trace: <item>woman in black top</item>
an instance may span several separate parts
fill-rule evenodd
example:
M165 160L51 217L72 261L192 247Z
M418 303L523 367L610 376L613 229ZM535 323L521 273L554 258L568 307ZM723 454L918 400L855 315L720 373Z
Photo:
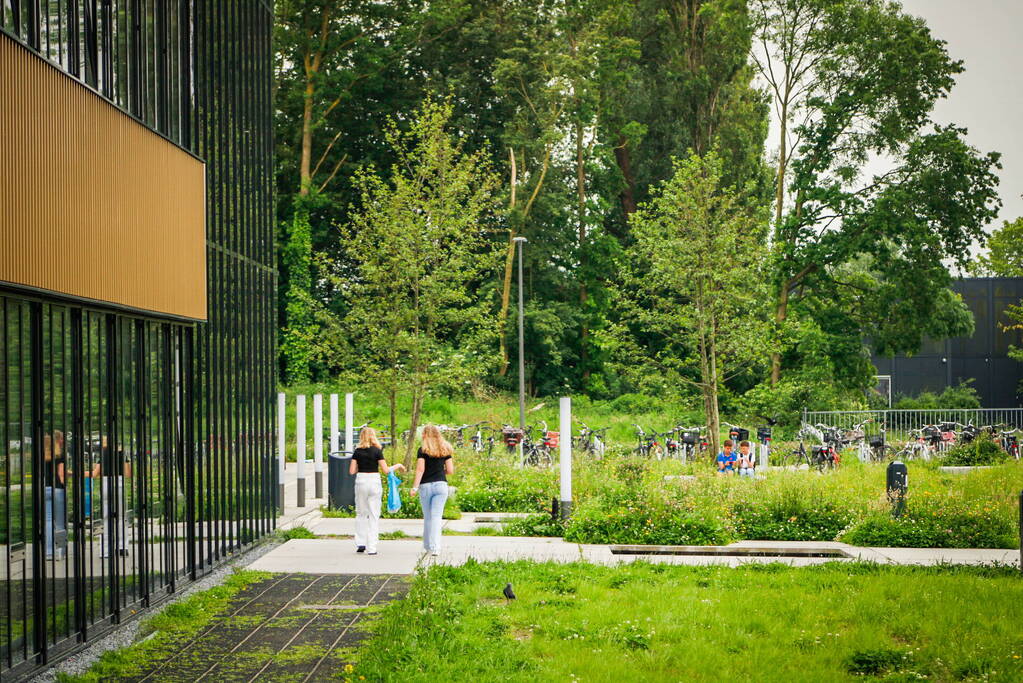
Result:
M399 463L389 467L384 459L381 444L374 429L366 426L361 430L359 443L354 451L350 466L350 473L356 477L355 486L356 510L355 539L357 552L367 552L371 555L377 554L377 545L379 537L379 523L381 508L382 487L380 473L387 474L392 470L405 471L405 466Z
M435 556L439 554L443 511L449 493L446 476L453 473L452 446L445 440L437 427L433 425L428 425L423 430L422 443L417 455L417 463L414 483L410 493L415 496L422 490L420 500L424 518L424 531L423 540L425 550Z
M57 536L57 555L62 557L66 543L66 526L65 441L63 431L55 430L53 434L44 434L44 469L43 467L45 526L44 530L46 558L53 559L55 552L55 536Z

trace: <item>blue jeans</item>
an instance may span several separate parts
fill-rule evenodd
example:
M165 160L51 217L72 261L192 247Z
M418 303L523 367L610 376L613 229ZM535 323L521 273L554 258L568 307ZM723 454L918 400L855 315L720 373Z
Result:
M755 478L755 472L754 468L740 468L739 473L741 477Z
M44 529L46 556L51 557L54 553L54 541L55 531L58 532L59 538L58 547L62 552L66 545L66 513L65 509L66 499L66 489L47 486L45 490L45 499L44 503L45 517Z
M423 542L426 552L438 552L440 548L441 532L443 512L448 494L448 483L443 481L421 484L419 488L419 496L424 518L424 531Z

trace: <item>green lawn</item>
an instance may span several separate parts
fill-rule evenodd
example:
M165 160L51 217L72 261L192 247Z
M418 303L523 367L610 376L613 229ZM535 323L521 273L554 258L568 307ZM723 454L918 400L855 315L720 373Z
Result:
M938 680L1023 681L1023 580L1017 571L1006 568L916 568L834 563L800 570L774 565L735 568L638 565L618 568L521 562L474 564L461 568L435 568L416 578L408 598L388 606L374 627L375 637L361 649L355 674L371 681L735 681ZM519 599L509 603L500 595L506 580L512 583Z

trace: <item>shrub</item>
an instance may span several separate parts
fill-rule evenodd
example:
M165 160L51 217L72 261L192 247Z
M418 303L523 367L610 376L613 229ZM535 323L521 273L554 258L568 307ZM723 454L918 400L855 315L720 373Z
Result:
M613 412L627 414L639 414L657 411L663 408L662 402L658 398L645 394L627 393L619 396L610 402L610 407Z
M890 649L861 650L853 653L846 659L846 668L849 673L862 676L877 676L889 673L895 673L907 666L913 665L911 653Z
M879 547L966 548L1013 548L1018 541L1015 528L1011 521L1000 515L992 508L977 503L967 504L957 499L925 500L918 498L907 501L907 511L899 518L880 512L874 512L857 522L842 535L841 540L854 545Z
M921 393L916 397L901 396L895 402L893 408L898 409L914 410L937 409L972 409L981 407L980 399L976 391L967 381L957 386L946 387L941 393L926 391Z
M726 543L732 540L722 522L715 518L695 513L669 505L662 504L654 507L605 510L595 507L580 509L568 522L564 536L566 541L582 543L607 544L698 545L717 545Z
M307 528L300 525L287 530L279 530L279 535L283 540L302 539L310 539L315 538L315 534Z
M853 514L849 509L840 509L834 504L792 499L780 504L757 505L748 503L738 504L732 511L736 532L741 538L755 540L831 541L852 522Z
M554 519L550 514L537 514L526 517L515 519L505 524L501 534L507 536L559 537L564 535L565 527L563 521Z
M992 465L1008 459L1008 454L995 442L989 439L983 438L964 444L958 444L947 452L942 458L942 465L959 466L969 466Z

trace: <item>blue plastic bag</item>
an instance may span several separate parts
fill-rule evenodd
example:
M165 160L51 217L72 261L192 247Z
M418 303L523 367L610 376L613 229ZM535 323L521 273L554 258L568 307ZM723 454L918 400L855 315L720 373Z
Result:
M394 513L400 510L402 503L399 492L400 479L392 472L388 472L388 486L387 509L389 513Z

